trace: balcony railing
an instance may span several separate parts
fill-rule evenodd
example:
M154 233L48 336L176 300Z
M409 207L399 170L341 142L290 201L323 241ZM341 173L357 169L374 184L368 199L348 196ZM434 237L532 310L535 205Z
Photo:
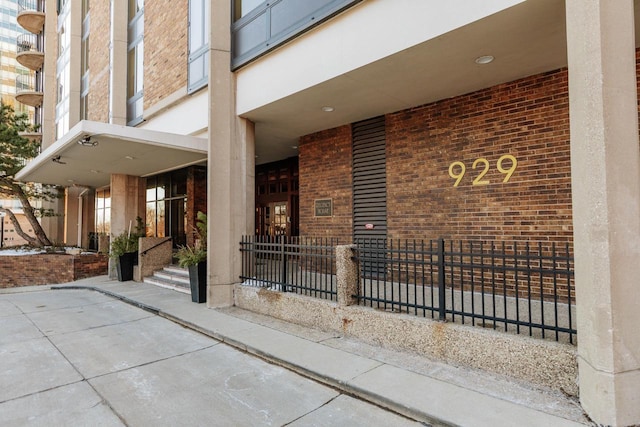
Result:
M18 0L17 5L18 3L18 12L29 11L44 12L45 0Z
M40 73L35 73L33 74L21 74L16 77L16 100L26 105L34 107L38 107L42 104L43 96L42 78Z
M18 10L17 21L20 26L34 34L38 34L42 32L45 19L45 0L18 0Z
M44 57L42 35L34 34L23 34L18 36L16 41L17 53L16 60L22 65L34 71L41 69L44 61Z
M42 121L42 109L37 107L28 113L28 121L31 126L30 130L26 131L19 132L19 135L23 137L36 142L41 143L42 139L42 133L41 129ZM40 152L37 153L40 154Z
M23 34L19 36L18 35L16 44L17 48L17 53L30 52L42 52L42 36L35 34Z

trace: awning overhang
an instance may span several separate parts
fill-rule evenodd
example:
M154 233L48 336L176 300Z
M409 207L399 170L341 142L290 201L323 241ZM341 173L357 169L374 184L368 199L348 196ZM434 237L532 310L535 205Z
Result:
M47 148L36 158L31 161L16 175L16 179L23 182L35 182L68 187L74 185L98 188L109 185L111 174L122 174L144 177L196 164L205 164L207 160L208 143L207 139L185 135L181 135L85 120L80 122L61 138Z

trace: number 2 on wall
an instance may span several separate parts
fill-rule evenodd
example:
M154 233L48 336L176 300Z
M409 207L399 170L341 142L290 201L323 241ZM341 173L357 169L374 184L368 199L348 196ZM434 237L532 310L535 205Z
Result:
M505 175L505 176L502 182L507 184L517 167L517 159L513 156L507 153L499 158L496 166L499 172ZM478 158L473 163L471 168L480 170L479 175L473 180L472 185L474 186L491 184L490 181L483 179L490 169L490 162L484 158ZM449 169L449 173L450 177L456 180L453 186L456 187L460 184L466 172L466 168L465 164L459 161L455 161L450 164ZM504 166L504 160L508 160L510 163L509 167Z

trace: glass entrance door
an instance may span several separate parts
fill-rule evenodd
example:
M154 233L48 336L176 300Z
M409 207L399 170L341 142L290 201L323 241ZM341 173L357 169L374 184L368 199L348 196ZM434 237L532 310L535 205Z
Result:
M186 214L187 206L187 175L186 170L180 170L147 178L146 205L146 221L147 235L157 237L172 237L174 248L186 244L187 218Z
M257 214L256 223L257 221L257 230L259 235L277 236L288 235L288 228L290 219L288 215L288 203L285 201L268 203L266 206L258 206L256 210Z

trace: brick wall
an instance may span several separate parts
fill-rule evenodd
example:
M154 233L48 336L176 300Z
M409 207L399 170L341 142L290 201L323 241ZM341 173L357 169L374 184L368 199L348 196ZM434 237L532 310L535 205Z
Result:
M572 237L568 93L566 68L522 79L469 94L392 114L387 116L387 185L389 238L411 238L415 237L456 239L471 237L492 240L543 240L570 241ZM504 154L517 158L517 168L507 183L502 183L506 175L497 170L497 162ZM462 162L467 169L457 188L449 174L449 167L454 162ZM488 185L472 185L484 168L484 163L472 164L481 157L490 162L488 171L481 180L488 181ZM504 160L501 165L505 169L511 168L511 160ZM453 167L454 176L460 173L461 165Z
M0 288L7 288L23 286L64 283L89 277L107 274L108 257L103 254L85 254L76 256L65 254L39 254L37 255L13 256L1 256L0 261Z
M301 236L320 237L337 237L341 239L350 239L352 234L352 173L351 126L338 127L302 137L299 145L300 195L300 232ZM314 217L314 199L333 199L333 217Z
M157 0L145 3L144 63L144 109L147 109L169 95L187 84L188 34L188 0Z
M563 69L533 76L465 95L387 115L387 208L388 238L434 238L459 239L572 241L567 70ZM351 237L351 138L349 125L303 137L300 144L300 201L301 235ZM313 199L329 197L334 199L335 216L329 220L313 217ZM507 184L502 182L505 175L497 170L497 162L502 155L513 155L519 164ZM448 167L454 162L462 162L466 168L466 174L456 188ZM481 163L472 168L477 158L485 158L489 163L488 173L481 179L489 185L471 185L485 167ZM503 169L511 168L511 161L506 159L501 164ZM456 166L452 172L458 173L461 166Z
M110 68L109 66L110 54L109 48L110 44L110 1L95 1L90 3L90 18L91 24L89 38L89 72L90 90L88 96L88 119L105 123L109 121L109 90Z

